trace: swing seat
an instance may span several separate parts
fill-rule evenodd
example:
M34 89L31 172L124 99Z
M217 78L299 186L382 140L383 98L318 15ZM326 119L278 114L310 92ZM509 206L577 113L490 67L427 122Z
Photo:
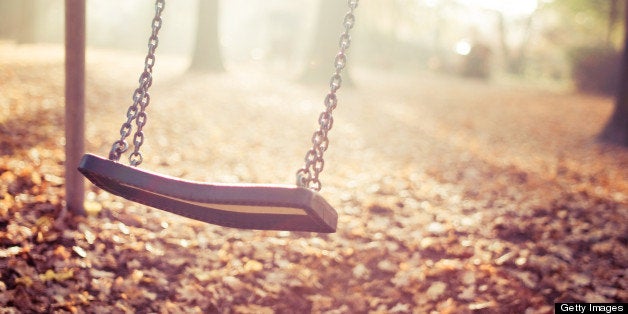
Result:
M151 172L126 165L91 154L85 154L77 169L95 185L111 193L132 201L193 219L222 226L248 229L298 231L329 233L335 232L337 223L337 213L317 192L303 187L284 185L250 184L212 184L184 180Z

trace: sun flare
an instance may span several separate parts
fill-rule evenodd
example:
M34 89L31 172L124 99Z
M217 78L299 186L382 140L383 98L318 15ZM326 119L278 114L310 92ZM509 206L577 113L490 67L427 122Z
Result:
M458 2L466 5L479 7L487 9L500 11L505 14L514 15L523 15L530 14L536 10L538 6L538 0L459 0Z

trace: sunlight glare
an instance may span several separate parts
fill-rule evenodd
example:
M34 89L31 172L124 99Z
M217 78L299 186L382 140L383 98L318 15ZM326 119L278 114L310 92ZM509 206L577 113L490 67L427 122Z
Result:
M425 0L425 4L429 7L436 7L438 4L438 0Z
M460 55L464 56L468 55L471 51L471 45L469 41L467 40L460 40L462 41L458 41L455 46L455 52Z
M537 9L538 5L538 0L459 0L460 3L465 4L469 6L475 6L491 10L496 10L501 12L505 14L518 15L527 15L533 13Z

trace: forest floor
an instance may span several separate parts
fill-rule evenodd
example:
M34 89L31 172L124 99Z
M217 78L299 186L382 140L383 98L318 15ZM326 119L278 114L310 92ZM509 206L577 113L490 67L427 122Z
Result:
M324 197L339 211L338 232L331 234L243 230L210 225L139 205L111 195L86 182L86 217L76 217L64 210L64 81L63 52L59 46L20 46L0 44L0 312L176 313L180 312L265 313L552 313L554 302L628 302L628 150L596 142L595 138L612 111L612 99L503 83L477 81L426 73L398 74L355 68L351 72L355 86L341 89L322 179ZM230 67L227 73L210 75L185 73L185 60L165 56L158 58L146 133L143 168L195 181L292 183L309 145L327 88L325 81L319 86L301 86L289 77L264 74L262 67ZM87 150L105 156L118 134L144 61L141 55L89 50L87 64Z

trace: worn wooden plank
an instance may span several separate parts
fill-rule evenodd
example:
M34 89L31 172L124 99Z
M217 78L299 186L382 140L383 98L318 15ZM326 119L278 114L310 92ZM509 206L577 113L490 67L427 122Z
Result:
M264 184L223 184L188 181L125 165L90 154L85 154L78 168L92 183L111 193L142 204L190 218L223 226L247 229L301 231L327 233L336 232L337 212L319 194L312 190L297 186Z

